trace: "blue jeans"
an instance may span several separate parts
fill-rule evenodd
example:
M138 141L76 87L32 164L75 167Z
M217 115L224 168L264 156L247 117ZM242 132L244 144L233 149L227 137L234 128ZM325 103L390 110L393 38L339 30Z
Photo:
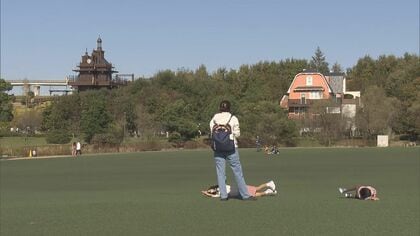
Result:
M228 161L231 168L233 172L236 183L238 187L239 192L242 199L245 199L250 197L245 180L243 174L238 152L237 148L233 154L214 152L214 157L216 166L217 180L219 186L220 196L222 198L227 198L228 194L226 188L226 161Z

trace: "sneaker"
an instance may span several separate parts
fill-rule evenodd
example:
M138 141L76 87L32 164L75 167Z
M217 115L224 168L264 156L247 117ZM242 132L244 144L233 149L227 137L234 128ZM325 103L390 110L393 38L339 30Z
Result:
M272 180L268 182L267 185L270 189L274 191L276 187L274 182Z
M220 201L228 201L228 198L221 198Z
M269 196L273 196L277 194L277 191L276 190L268 189L264 191L265 194Z
M347 189L339 187L338 189L341 194Z

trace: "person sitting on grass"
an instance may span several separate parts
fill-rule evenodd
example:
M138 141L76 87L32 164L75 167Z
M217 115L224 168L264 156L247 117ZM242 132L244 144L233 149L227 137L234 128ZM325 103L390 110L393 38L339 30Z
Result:
M278 148L274 145L274 147L273 145L269 154L279 154L279 152Z
M379 200L379 198L377 196L377 192L375 188L371 186L367 185L360 185L348 189L346 188L341 188L343 187L338 188L339 192L348 198L354 198L362 200Z
M266 146L265 145L264 150L265 154L271 155L272 154L279 154L279 149L274 145L270 147Z
M277 194L275 183L272 180L268 182L257 186L247 185L248 191L251 197L256 197L269 196L273 196ZM206 196L211 197L217 198L220 197L220 194L218 185L214 185L212 186L211 186L206 190L201 191L202 194ZM228 193L228 197L231 198L240 198L239 192L237 189L233 189L230 185L226 185L226 188Z

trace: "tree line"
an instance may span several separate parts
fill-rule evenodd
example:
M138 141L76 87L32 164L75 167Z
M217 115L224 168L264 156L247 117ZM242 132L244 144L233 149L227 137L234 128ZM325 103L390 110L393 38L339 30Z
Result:
M72 137L83 138L87 143L104 144L120 144L124 137L131 136L145 139L168 134L171 142L182 142L209 135L209 121L217 109L220 101L226 99L232 102L233 113L240 119L242 142L252 144L257 136L267 144L292 146L296 145L304 123L292 121L287 116L287 111L280 108L279 101L287 91L295 75L305 69L315 69L325 74L329 71L341 72L341 66L336 62L330 69L321 50L318 48L310 61L303 59L287 59L279 61L264 61L251 65L243 65L236 69L220 68L210 74L204 64L194 70L180 69L175 71L167 70L160 71L150 78L139 78L127 86L112 90L98 90L76 93L66 96L61 96L42 111L42 118L35 128L46 134L48 142L57 143L69 142ZM362 137L366 139L374 138L378 134L392 134L405 135L416 140L420 132L420 67L418 55L405 54L402 58L389 55L373 59L368 56L359 59L356 65L345 72L348 90L361 90L362 105L357 112L356 125ZM323 112L321 107L318 126L323 128L323 132L314 133L314 138L327 145L349 136L342 117ZM2 97L2 110L0 117L4 123L12 120L6 111L9 102ZM9 88L0 83L3 94Z

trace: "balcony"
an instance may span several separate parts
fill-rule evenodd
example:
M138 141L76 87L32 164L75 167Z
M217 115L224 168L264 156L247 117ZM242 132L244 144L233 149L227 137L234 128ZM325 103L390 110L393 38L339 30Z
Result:
M69 85L78 89L79 91L82 90L92 89L104 87L113 88L126 85L134 80L134 74L125 74L117 75L113 76L110 80L108 76L99 74L99 76L94 79L93 80L93 76L88 75L85 75L81 76L77 75L67 76L66 80L68 84Z
M313 105L315 104L313 103L324 101L326 102L327 101L338 106L340 106L342 102L342 99L338 98L326 99L306 99L302 98L304 99L288 99L288 107L309 107Z
M309 99L289 99L288 102L288 107L308 107L312 105L313 105L313 100Z

